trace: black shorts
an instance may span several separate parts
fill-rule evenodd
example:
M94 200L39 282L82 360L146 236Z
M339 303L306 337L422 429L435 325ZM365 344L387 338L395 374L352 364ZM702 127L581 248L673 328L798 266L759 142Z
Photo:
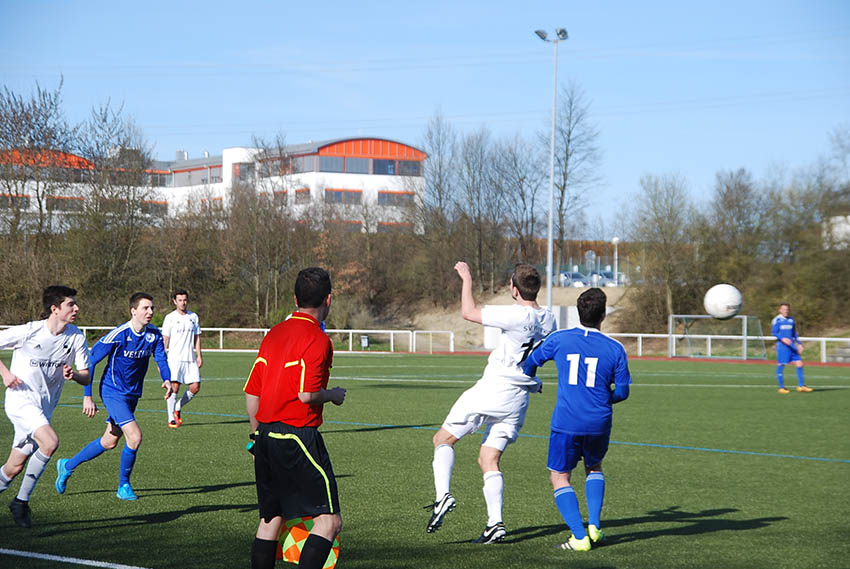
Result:
M260 424L254 448L256 483L260 517L267 522L278 516L288 519L338 513L339 509L338 491L329 456L320 433L315 427L293 427L282 423Z

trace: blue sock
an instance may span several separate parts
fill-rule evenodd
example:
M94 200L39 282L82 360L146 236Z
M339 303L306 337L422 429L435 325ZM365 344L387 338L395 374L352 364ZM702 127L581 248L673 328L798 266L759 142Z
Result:
M588 512L588 524L593 525L599 528L604 496L605 486L604 476L602 472L593 472L587 475L585 487Z
M804 378L804 371L802 367L796 367L796 372L798 380L798 386L802 387L803 386L805 385Z
M574 490L571 486L567 486L554 491L555 502L563 519L577 539L583 539L587 536L583 523L577 498Z
M777 367L777 379L779 387L780 388L784 388L784 377L783 373L784 369L784 364L779 364Z
M101 445L100 437L90 442L84 447L66 463L66 468L70 473L81 464L95 458L107 450Z
M132 449L125 444L121 454L120 469L120 475L119 486L129 482L130 476L136 459L137 449Z

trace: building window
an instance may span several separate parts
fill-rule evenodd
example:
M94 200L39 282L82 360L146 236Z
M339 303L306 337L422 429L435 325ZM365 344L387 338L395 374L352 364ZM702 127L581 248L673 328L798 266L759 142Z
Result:
M288 191L284 190L273 191L273 199L275 204L280 205L286 205L288 198Z
M315 171L315 155L309 155L307 156L303 156L297 157L292 159L292 164L293 172L297 173L302 172L311 172Z
M378 222L377 227L377 233L406 233L411 232L413 228L413 224L404 222Z
M330 220L326 223L331 227L341 230L346 233L361 233L363 225L361 221L347 220Z
M366 158L345 158L345 171L349 173L369 174L370 168L370 160Z
M325 189L324 198L326 203L345 204L360 204L362 200L362 190L342 189Z
M27 195L13 194L0 194L0 208L5 209L21 209L25 210L30 208L30 197Z
M141 205L141 209L142 213L151 215L166 216L168 213L168 201L152 200L144 200Z
M409 161L399 160L398 163L398 175L403 176L422 176L422 166L421 162L417 161Z
M320 156L320 172L344 172L344 161L343 157L333 156Z
M376 175L395 175L395 160L384 160L374 159L373 162L373 173Z
M233 179L242 182L252 182L254 179L254 175L255 167L254 163L235 163L233 166Z
M400 191L378 191L378 205L387 206L407 206L412 204L415 193L414 192Z
M82 211L84 204L84 198L80 197L48 196L47 199L47 206L49 210L58 211Z
M311 202L311 197L310 188L305 187L303 188L298 188L294 190L295 194L295 204L305 204Z

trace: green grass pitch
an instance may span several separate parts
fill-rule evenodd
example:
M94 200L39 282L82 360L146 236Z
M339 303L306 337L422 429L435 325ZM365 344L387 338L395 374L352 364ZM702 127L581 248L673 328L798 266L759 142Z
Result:
M504 520L510 534L504 543L485 546L470 544L487 522L476 458L480 435L459 442L452 487L459 503L437 534L424 532L429 513L422 507L433 500L431 438L459 393L479 378L486 359L480 356L366 355L336 354L331 383L349 389L343 407L326 406L323 430L339 483L343 520L340 568L495 568L616 567L829 568L850 566L850 497L850 368L807 366L807 383L817 389L809 394L777 395L774 366L686 361L631 361L634 385L629 400L615 407L612 444L604 463L607 485L602 521L609 542L587 553L564 552L552 548L569 535L554 505L546 465L548 425L556 388L553 364L541 369L545 393L533 395L526 424L517 443L509 447L502 460L505 482ZM53 421L62 443L31 499L34 527L26 531L14 525L6 507L20 486L17 479L0 500L0 548L149 568L247 567L257 519L251 457L244 449L248 431L241 388L254 358L250 354L206 354L201 393L184 411L184 427L168 430L160 383L151 375L136 414L145 435L132 480L140 501L123 503L115 497L120 452L114 450L77 469L63 497L54 490L56 457L68 457L102 432L104 411L91 421L80 413L82 387L68 383ZM0 567L40 568L75 566L0 553ZM10 445L12 426L4 416L0 422L0 444ZM576 470L574 479L583 508L583 472ZM797 384L792 370L786 370L789 385Z

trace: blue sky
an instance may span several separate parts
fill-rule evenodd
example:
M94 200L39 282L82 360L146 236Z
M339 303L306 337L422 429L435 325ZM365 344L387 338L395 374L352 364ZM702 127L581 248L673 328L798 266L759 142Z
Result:
M487 126L496 138L549 132L553 47L538 40L532 30L565 27L571 38L559 46L559 84L575 81L587 94L603 152L602 185L588 197L588 218L612 224L620 205L638 190L641 174L682 174L696 197L711 192L717 170L747 167L760 180L778 167L793 171L829 153L829 132L850 122L850 3L841 0L672 2L648 1L576 2L572 1L286 2L90 2L0 0L0 83L20 93L30 93L36 81L52 89L64 75L63 99L70 120L83 120L93 106L111 100L133 116L160 159L173 159L176 149L188 150L190 158L232 146L250 145L254 135L270 138L282 132L290 143L363 135L386 137L418 145L428 120L439 110L461 132Z

